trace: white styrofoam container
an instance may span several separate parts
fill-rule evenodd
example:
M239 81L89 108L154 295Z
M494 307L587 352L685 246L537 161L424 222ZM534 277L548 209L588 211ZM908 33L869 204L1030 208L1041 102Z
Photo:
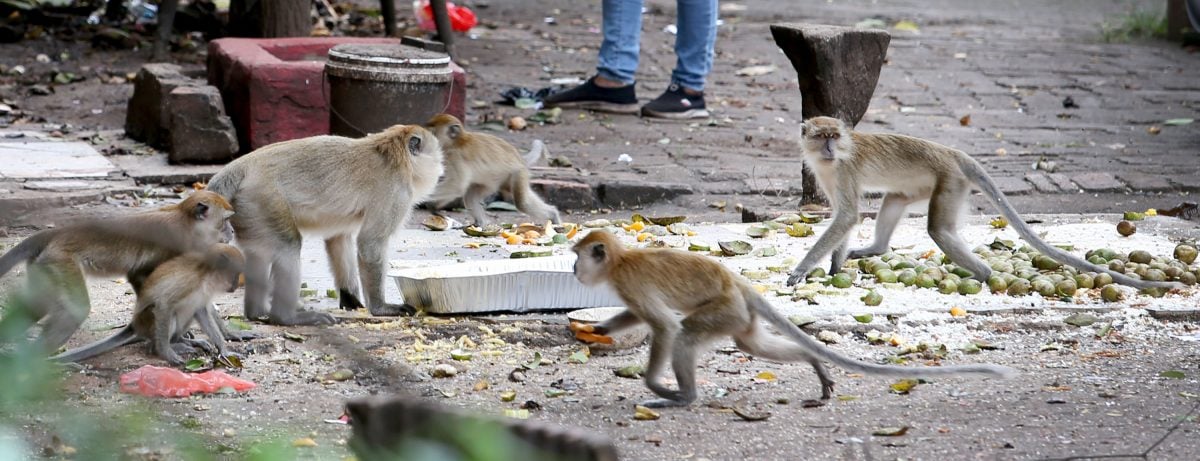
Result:
M388 276L394 279L406 303L430 313L447 314L507 311L522 312L541 310L569 310L593 307L622 306L620 299L607 287L588 287L578 282L573 273L574 255L518 259L476 261L430 267L395 269L389 271Z

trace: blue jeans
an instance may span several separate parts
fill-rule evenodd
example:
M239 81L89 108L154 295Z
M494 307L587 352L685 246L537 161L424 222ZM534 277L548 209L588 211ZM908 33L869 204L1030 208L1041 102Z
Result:
M677 33L675 43L677 62L671 77L673 82L685 88L698 91L703 90L706 76L711 70L714 53L718 13L717 0L677 0ZM635 81L635 73L638 65L643 0L603 0L602 6L604 38L599 53L597 70L599 75L607 79L629 84Z

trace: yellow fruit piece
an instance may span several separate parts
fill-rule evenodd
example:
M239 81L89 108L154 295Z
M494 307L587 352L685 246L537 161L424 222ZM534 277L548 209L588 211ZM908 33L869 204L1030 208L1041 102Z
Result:
M640 232L645 229L645 225L644 223L639 221L640 222L635 222L631 224L628 226L628 230L632 230L638 232Z
M769 381L772 381L776 380L776 376L773 372L767 371L763 371L754 376L758 379Z
M899 346L905 343L905 342L901 337L897 335L893 335L890 339L889 341L890 345L895 346Z
M1157 216L1157 210L1153 208L1147 209L1144 214L1147 216Z
M966 310L957 306L953 306L949 312L951 316L958 317L964 316L967 314Z
M513 233L508 231L501 231L498 235L506 239L514 236L517 235Z
M697 234L697 232L689 230L689 231L686 232L686 235L690 237L692 236L696 236Z
M763 294L767 292L770 288L769 286L762 284L756 284L752 286L759 294Z
M634 419L636 420L643 421L656 420L660 418L660 414L657 412L646 407L640 405L636 405L635 410Z
M528 237L520 241L522 244L531 245L536 245L537 241L533 238L528 238Z
M468 242L463 245L464 248L473 249L477 249L481 247L481 244L478 242Z
M526 239L536 239L540 237L541 235L540 233L534 230L529 230L525 232L521 235Z
M520 243L521 242L521 238L515 235L511 235L506 238L506 243L510 245L515 245Z
M317 442L311 438L305 437L303 438L298 438L293 441L293 447L314 447L318 446Z
M637 241L639 242L643 242L647 240L651 240L653 237L653 235L648 233L641 233L637 235Z
M579 227L573 227L567 232L566 237L568 239L572 239L578 232Z

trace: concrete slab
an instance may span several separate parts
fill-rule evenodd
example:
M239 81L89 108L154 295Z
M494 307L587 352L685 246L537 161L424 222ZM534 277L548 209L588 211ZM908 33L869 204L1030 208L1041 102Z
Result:
M108 157L114 163L139 185L176 184L184 184L189 185L196 182L206 182L221 169L224 165L169 165L166 154L156 154L152 155L121 155Z
M7 179L78 178L102 178L117 170L114 165L87 143L79 142L25 142L21 143L0 143L0 178Z

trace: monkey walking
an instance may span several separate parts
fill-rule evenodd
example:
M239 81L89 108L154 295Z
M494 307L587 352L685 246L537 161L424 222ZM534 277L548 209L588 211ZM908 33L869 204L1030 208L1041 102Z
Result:
M390 236L407 217L413 206L431 193L443 171L441 146L434 135L420 126L397 125L359 139L336 136L318 136L282 142L262 147L229 163L212 178L207 188L228 197L239 212L231 219L238 244L246 256L244 313L248 319L268 316L272 324L285 325L334 323L333 315L299 309L301 232L323 237L339 294L339 306L347 310L363 307L360 296L365 295L366 306L374 316L391 316L413 313L412 306L387 304L384 297L384 272Z
M61 347L80 327L90 312L85 276L125 276L136 293L141 294L145 280L156 267L167 260L188 251L203 251L213 244L231 239L233 234L228 221L233 212L229 202L215 192L197 191L179 203L143 213L104 219L89 220L39 232L29 237L0 257L0 277L22 261L27 264L27 288L21 298L22 312L8 312L3 322L25 322L24 328L44 319L43 331L36 342L48 355Z
M172 365L184 364L180 352L193 352L196 347L213 350L221 357L229 355L224 338L225 327L211 304L213 296L220 291L236 292L245 261L241 251L230 245L218 242L203 253L195 252L186 253L162 263L147 277L138 298L132 321L114 335L83 347L65 352L51 359L62 362L76 362L100 355L118 347L150 339L153 352ZM192 340L183 336L194 320L198 322L209 341Z
M937 246L954 262L972 273L975 279L986 283L992 272L989 266L975 255L957 233L959 215L971 192L972 185L979 188L1000 211L1022 238L1037 250L1055 260L1085 270L1108 273L1115 282L1139 288L1176 288L1184 286L1180 283L1143 281L1090 263L1070 253L1045 243L1022 219L978 162L961 151L918 138L892 134L872 134L849 131L842 121L828 117L814 117L801 124L801 147L804 161L811 167L825 196L830 200L834 212L831 225L791 273L787 283L792 286L807 276L821 258L831 254L831 274L839 271L846 260L874 256L887 252L890 238L909 204L929 200L928 231ZM863 191L885 193L878 215L874 242L870 246L847 252L848 235L859 219L858 203Z
M841 367L861 372L892 376L925 376L976 375L1007 378L1017 374L1012 368L989 364L936 367L905 367L865 363L836 353L805 333L780 314L754 289L719 263L707 257L674 249L627 249L613 234L594 230L573 246L577 257L573 273L585 285L609 284L628 307L615 317L583 330L605 336L645 321L652 330L650 355L644 378L646 386L661 398L642 402L647 407L685 406L696 400L695 374L697 353L706 343L724 336L732 337L740 350L765 359L787 362L807 362L813 367L821 383L823 400L831 398L834 382L820 360L827 360ZM669 359L680 390L670 390L658 381ZM781 338L768 333L760 323L761 318L785 335ZM682 313L685 317L679 322L672 311Z
M559 211L554 207L544 202L530 187L530 177L527 166L537 161L545 146L539 141L535 141L533 148L528 154L523 155L512 145L500 138L489 134L466 131L461 121L452 115L440 113L424 125L438 137L445 155L445 175L429 198L435 212L444 208L456 199L462 198L475 224L480 227L488 222L483 205L485 199L498 191L510 195L518 209L540 223L550 220L557 224L561 222Z

